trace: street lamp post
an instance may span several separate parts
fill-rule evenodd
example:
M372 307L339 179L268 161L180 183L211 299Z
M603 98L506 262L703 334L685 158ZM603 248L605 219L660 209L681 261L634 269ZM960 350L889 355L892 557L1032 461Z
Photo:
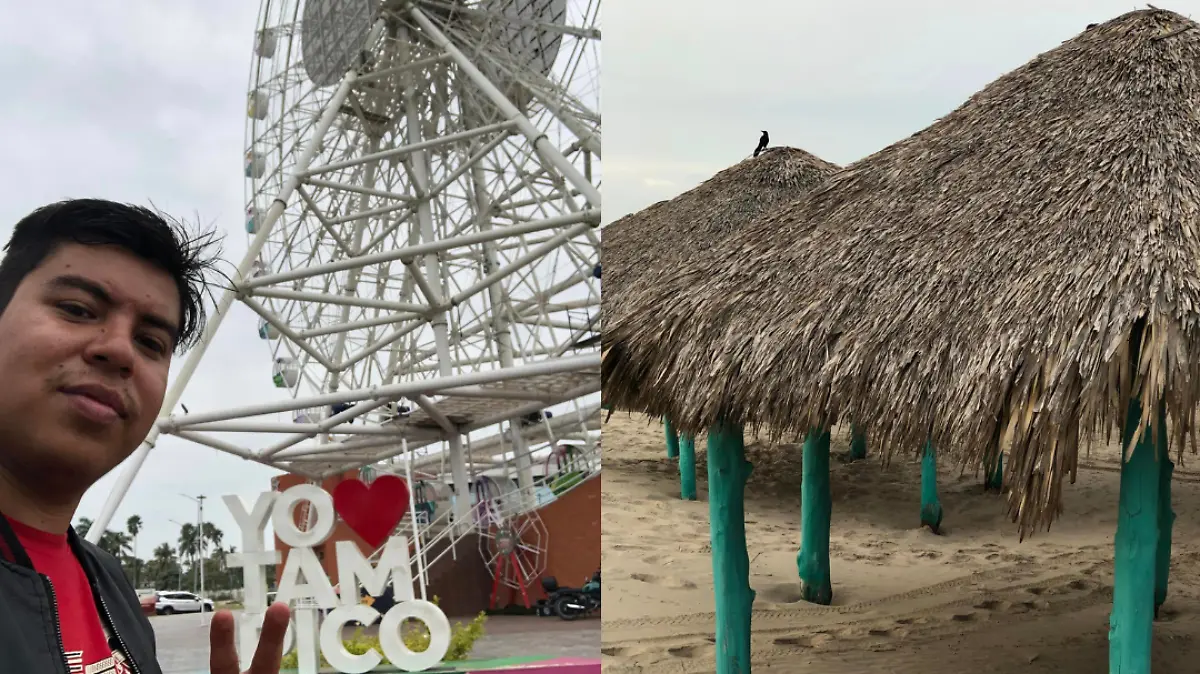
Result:
M198 506L198 531L199 567L200 588L199 593L201 600L201 613L202 617L201 622L202 626L207 626L208 622L208 617L204 609L203 603L205 591L205 574L204 565L205 539L203 525L204 521L203 516L204 501L207 497L202 495L195 497L184 494L181 495L196 502Z

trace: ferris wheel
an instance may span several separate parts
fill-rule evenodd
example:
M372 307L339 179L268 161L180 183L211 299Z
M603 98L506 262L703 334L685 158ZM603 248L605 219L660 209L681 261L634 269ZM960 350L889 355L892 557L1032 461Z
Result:
M600 0L263 0L254 39L246 110L245 231L250 243L235 280L166 397L161 422L134 456L97 521L108 522L160 431L316 479L395 457L404 438L410 450L445 446L455 484L469 484L463 440L501 433L502 424L563 405L580 410L580 401L599 392L599 243L601 160L599 100ZM285 393L281 400L239 409L172 415L181 394L235 298L257 314L265 374ZM276 433L283 437L266 448L245 448L220 433Z
M503 504L509 495L504 490L494 491L489 489L479 504L485 507L476 511L476 536L480 554L493 578L493 584L490 600L491 609L499 608L501 587L508 588L514 597L519 595L526 608L532 608L529 591L546 572L548 555L548 530L536 511L506 513ZM507 481L499 484L512 485Z

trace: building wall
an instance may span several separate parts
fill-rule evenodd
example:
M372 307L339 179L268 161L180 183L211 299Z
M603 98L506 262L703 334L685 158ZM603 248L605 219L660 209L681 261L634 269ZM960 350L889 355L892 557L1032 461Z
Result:
M555 576L561 585L578 587L600 567L600 477L596 476L577 486L563 497L538 511L548 534L546 575ZM442 609L448 616L471 616L489 607L493 579L479 551L479 542L477 536L469 535L456 543L456 554L447 553L431 567L427 591L430 596L437 596ZM332 583L338 583L335 547L338 540L353 540L365 556L374 551L343 522L339 522L326 543L314 549ZM321 487L330 493L345 479L358 479L357 470L325 479ZM288 474L277 477L277 490L282 491L307 481L299 476ZM282 553L281 563L276 568L276 585L280 581L290 548L276 537L274 548ZM518 592L513 596L501 588L499 605L522 603ZM529 591L531 602L545 597L539 579L535 579ZM301 508L297 508L295 516L298 524ZM428 556L435 556L440 550L430 550Z
M549 535L546 576L555 576L561 586L579 587L601 567L601 477L597 475L577 486L562 497L542 508L539 513ZM535 601L545 597L539 580L533 588L531 599Z

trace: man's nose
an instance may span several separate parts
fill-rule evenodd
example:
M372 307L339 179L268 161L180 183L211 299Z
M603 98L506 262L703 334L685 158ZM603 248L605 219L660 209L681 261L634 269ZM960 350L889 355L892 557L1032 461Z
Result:
M92 364L117 370L124 375L131 373L134 365L135 357L132 330L114 323L102 327L87 349L87 359Z

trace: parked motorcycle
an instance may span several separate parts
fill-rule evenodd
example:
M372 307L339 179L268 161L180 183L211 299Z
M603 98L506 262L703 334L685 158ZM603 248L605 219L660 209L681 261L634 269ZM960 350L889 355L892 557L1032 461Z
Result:
M593 614L601 608L601 573L599 569L581 588L560 587L555 577L551 576L542 578L542 585L548 598L538 608L538 614L544 616L556 615L562 619L568 621Z

